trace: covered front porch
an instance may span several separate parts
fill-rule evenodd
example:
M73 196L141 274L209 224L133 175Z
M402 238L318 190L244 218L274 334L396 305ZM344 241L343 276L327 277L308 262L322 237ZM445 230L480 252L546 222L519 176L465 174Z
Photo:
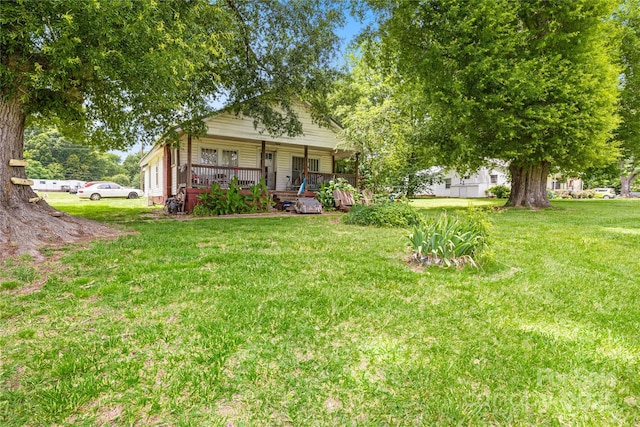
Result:
M297 191L305 182L305 190L312 191L317 190L322 183L341 178L345 180L356 188L358 184L358 173L342 173L336 172L336 160L349 156L343 152L339 157L335 152L328 152L322 155L309 156L309 146L297 147L284 147L280 144L268 144L262 140L260 148L255 155L255 163L259 167L249 167L239 162L237 154L232 158L233 165L208 164L203 162L192 162L193 159L206 159L202 154L194 153L194 145L192 139L187 137L186 162L181 164L179 151L175 152L176 159L171 160L171 153L169 147L165 156L167 162L166 169L175 172L175 179L168 179L166 184L172 184L170 189L167 185L167 195L175 194L179 188L209 188L212 184L217 183L224 189L229 188L230 181L237 179L243 190L260 183L263 178L269 191ZM320 157L324 159L331 159L330 171L320 171ZM196 150L202 151L207 150L207 146L198 143ZM355 172L358 168L358 156L356 153L355 164ZM326 163L322 168L327 169Z
M274 185L269 185L271 180L277 180L277 171L270 176L259 168L230 167L192 164L190 174L187 167L178 171L178 187L195 188L209 188L212 184L217 183L224 189L228 189L231 181L236 177L242 189L247 189L259 183L264 178L270 190L276 191ZM357 187L357 174L307 172L306 177L301 171L293 171L288 176L284 191L297 191L306 178L305 190L313 191L318 189L322 183L340 178Z

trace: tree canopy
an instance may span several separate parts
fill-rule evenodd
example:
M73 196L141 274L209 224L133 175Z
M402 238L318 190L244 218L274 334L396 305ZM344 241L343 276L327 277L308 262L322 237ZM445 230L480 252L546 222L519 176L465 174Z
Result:
M343 135L349 147L361 153L361 171L369 187L374 190L392 187L399 188L411 194L418 187L421 176L416 173L430 167L433 163L426 145L420 143L419 121L421 104L415 100L411 85L399 85L394 83L394 73L384 69L378 58L379 52L374 46L368 45L366 56L355 54L350 55L349 72L336 82L335 89L329 99L329 103L336 118L344 128Z
M610 137L617 124L616 106L619 71L615 61L616 49L607 33L616 29L609 22L617 2L608 0L581 0L561 2L500 0L434 0L427 2L403 2L391 3L371 0L371 4L381 15L379 36L387 52L381 57L393 59L402 78L420 87L422 100L428 107L428 141L439 149L446 164L465 169L475 169L488 159L499 159L509 162L513 189L508 204L516 206L549 206L545 188L550 165L569 169L586 167L612 157L616 152Z
M202 116L221 104L234 105L234 110L248 113L272 133L296 134L302 130L290 104L293 93L300 96L325 91L332 76L331 66L338 38L332 30L342 21L341 3L328 0L283 2L270 0L165 0L161 1L101 0L24 0L0 2L0 181L26 177L24 168L8 166L9 160L23 158L23 135L26 122L53 122L63 135L104 148L122 149L143 140L151 141L180 123L182 130L194 133L203 131ZM76 235L78 219L51 220L51 208L45 207L45 202L27 203L35 196L29 187L10 184L0 187L1 244L25 246L29 252L51 232L49 240ZM38 236L23 233L27 217L44 231Z
M84 181L107 180L115 181L122 185L139 186L139 166L140 154L128 154L123 161L117 154L101 152L94 147L76 143L63 136L54 128L41 129L37 127L31 127L25 132L24 157L28 162L26 169L26 176L31 179L48 179L67 180L71 179Z
M26 0L19 2L2 2L0 6L0 44L2 55L0 67L0 93L5 100L17 97L27 117L42 119L56 119L63 134L72 130L84 139L109 148L125 148L141 137L152 139L179 123L196 126L216 101L242 106L273 131L300 132L293 116L281 116L271 109L274 103L286 106L291 94L320 88L333 55L331 48L337 39L332 30L342 17L335 3L318 0L282 4L272 1L220 0L166 1Z
M620 126L616 129L615 138L620 143L621 155L617 162L618 172L621 182L621 193L627 196L634 180L640 173L640 38L640 2L636 0L624 0L616 11L615 16L615 22L619 25L620 35L620 53L619 58L622 71L620 82L620 93L619 114L621 118Z

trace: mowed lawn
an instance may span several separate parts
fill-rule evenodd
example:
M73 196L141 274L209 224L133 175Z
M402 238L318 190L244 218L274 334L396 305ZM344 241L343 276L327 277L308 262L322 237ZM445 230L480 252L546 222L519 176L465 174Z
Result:
M637 425L640 421L640 200L557 201L549 211L512 210L491 212L493 260L482 269L416 271L408 262L407 230L364 228L342 224L338 215L176 220L148 213L143 201L81 201L51 197L51 203L69 212L108 222L131 233L116 240L48 251L48 261L34 265L24 258L6 263L0 271L0 426L74 425L269 426L524 425ZM417 200L414 204L430 216L446 208L464 209L470 201Z

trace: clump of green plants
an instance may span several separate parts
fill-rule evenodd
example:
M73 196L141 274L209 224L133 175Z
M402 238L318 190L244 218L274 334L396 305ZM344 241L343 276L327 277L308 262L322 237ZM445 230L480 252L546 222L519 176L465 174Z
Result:
M356 205L343 217L343 221L347 224L382 227L402 227L406 228L420 224L421 217L414 208L407 203L387 201L370 205Z
M571 198L578 199L593 199L595 196L595 191L591 189L587 190L570 192L570 194Z
M230 181L228 190L222 189L219 183L212 184L210 191L199 195L199 203L194 207L193 214L197 216L224 215L243 213L247 213L268 212L273 203L271 196L270 196L263 178L260 183L249 188L248 192L243 190L236 176Z
M342 178L338 178L338 179L325 182L321 184L316 196L316 197L321 203L324 210L330 210L335 208L335 200L333 194L333 190L338 190L347 191L352 193L356 202L358 201L359 195L358 190Z
M496 185L498 186L491 187L487 192L491 194L496 196L496 198L501 199L508 199L510 195L510 188L504 185Z
M450 214L444 212L435 218L427 219L425 224L415 226L409 237L409 244L413 251L413 256L416 261L425 266L438 266L447 267L456 266L460 267L470 264L478 269L480 256L488 249L487 234L490 227L490 223L486 214L479 210L471 210L466 214Z

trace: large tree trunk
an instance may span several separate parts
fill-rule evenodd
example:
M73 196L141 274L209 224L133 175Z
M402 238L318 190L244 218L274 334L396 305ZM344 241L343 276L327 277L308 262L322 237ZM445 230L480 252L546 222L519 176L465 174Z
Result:
M634 173L632 173L628 175L622 175L620 176L621 184L621 190L620 192L621 196L625 197L629 197L630 193L631 185L637 175Z
M0 259L9 256L28 253L38 259L42 257L39 249L45 246L81 241L93 237L112 237L121 233L95 222L61 213L50 206L43 200L34 200L37 196L29 185L19 185L12 183L11 178L26 178L25 167L8 166L11 159L23 160L23 143L25 116L22 104L17 97L6 99L0 93Z
M509 167L511 178L511 191L509 199L505 206L515 207L545 208L550 206L546 190L547 179L550 169L550 162L541 162L537 164L516 164L512 163Z

